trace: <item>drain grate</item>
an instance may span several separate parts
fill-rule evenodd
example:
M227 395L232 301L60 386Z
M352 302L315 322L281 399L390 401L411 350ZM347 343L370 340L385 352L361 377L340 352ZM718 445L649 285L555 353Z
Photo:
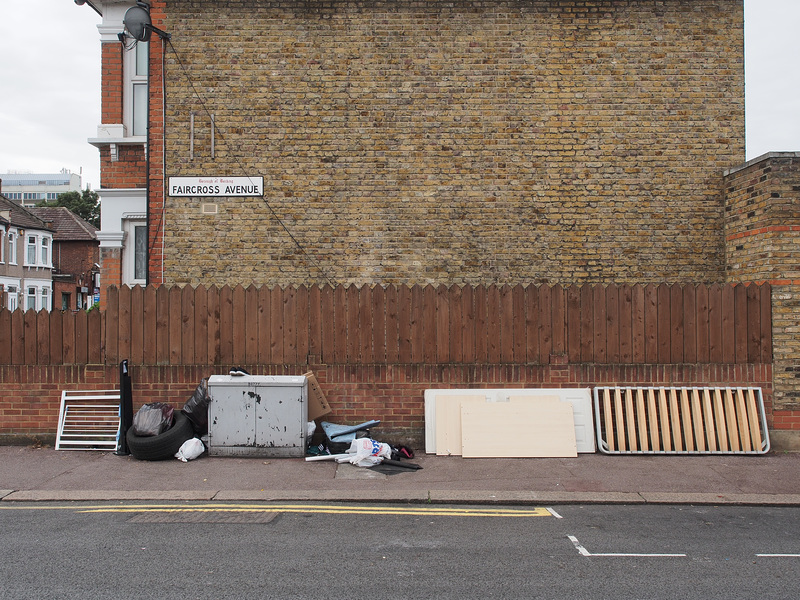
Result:
M128 520L132 523L194 523L211 524L215 523L230 524L264 524L269 523L277 517L278 512L254 511L201 510L172 510L168 511L150 511L143 513L137 513Z

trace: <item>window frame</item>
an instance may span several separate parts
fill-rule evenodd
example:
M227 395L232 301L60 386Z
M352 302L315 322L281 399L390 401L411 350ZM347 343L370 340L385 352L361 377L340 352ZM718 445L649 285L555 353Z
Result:
M149 84L148 78L149 62L149 42L136 42L135 46L125 54L124 60L125 82L123 102L123 121L126 127L128 136L145 138L147 134L148 118Z
M135 218L128 218L123 221L123 229L125 236L125 241L123 249L122 266L122 280L125 285L146 285L147 277L147 247L149 243L147 223L145 219ZM142 228L144 246L141 250L144 254L138 258L144 261L144 277L136 277L136 260L137 256L136 239L136 234L137 228Z
M17 285L10 285L5 287L6 297L6 308L12 311L16 310L19 305L19 293Z
M23 266L34 268L52 268L52 252L48 252L48 256L43 256L44 241L47 240L47 248L52 248L52 236L45 233L27 233L25 240L25 258Z
M52 253L50 252L51 246L51 238L46 235L41 235L39 242L39 250L41 262L42 266L49 267L52 263Z
M28 234L26 237L24 266L34 267L39 265L38 256L38 245L39 237L35 234Z
M18 232L15 228L8 231L8 261L8 265L17 265L17 246Z
M32 310L37 311L37 303L39 295L38 293L39 289L35 286L27 286L26 288L25 301L25 311Z

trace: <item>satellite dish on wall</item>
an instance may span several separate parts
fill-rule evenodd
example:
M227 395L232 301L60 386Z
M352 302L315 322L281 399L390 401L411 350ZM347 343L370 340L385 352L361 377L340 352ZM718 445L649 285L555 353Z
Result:
M149 12L143 3L138 5L127 10L123 19L123 24L129 35L138 41L145 42L149 42L153 28Z

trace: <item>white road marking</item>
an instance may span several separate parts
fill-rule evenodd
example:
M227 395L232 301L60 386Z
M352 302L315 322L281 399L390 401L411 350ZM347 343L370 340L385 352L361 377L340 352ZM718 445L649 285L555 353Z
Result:
M551 515L558 519L562 519L563 517L554 510L553 508L549 507L548 506L547 510Z
M685 557L687 554L679 553L599 553L591 553L583 546L579 542L575 536L570 535L567 536L582 556L593 557Z

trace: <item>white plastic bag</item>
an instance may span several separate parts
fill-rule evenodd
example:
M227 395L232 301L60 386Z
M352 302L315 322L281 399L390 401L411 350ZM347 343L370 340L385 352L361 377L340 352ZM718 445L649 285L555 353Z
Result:
M391 448L388 444L375 441L369 438L360 438L352 441L347 453L352 455L347 461L356 466L363 467L370 467L381 463L383 459L391 457Z
M183 443L174 457L184 462L187 462L200 456L205 450L204 443L197 437L190 439Z

